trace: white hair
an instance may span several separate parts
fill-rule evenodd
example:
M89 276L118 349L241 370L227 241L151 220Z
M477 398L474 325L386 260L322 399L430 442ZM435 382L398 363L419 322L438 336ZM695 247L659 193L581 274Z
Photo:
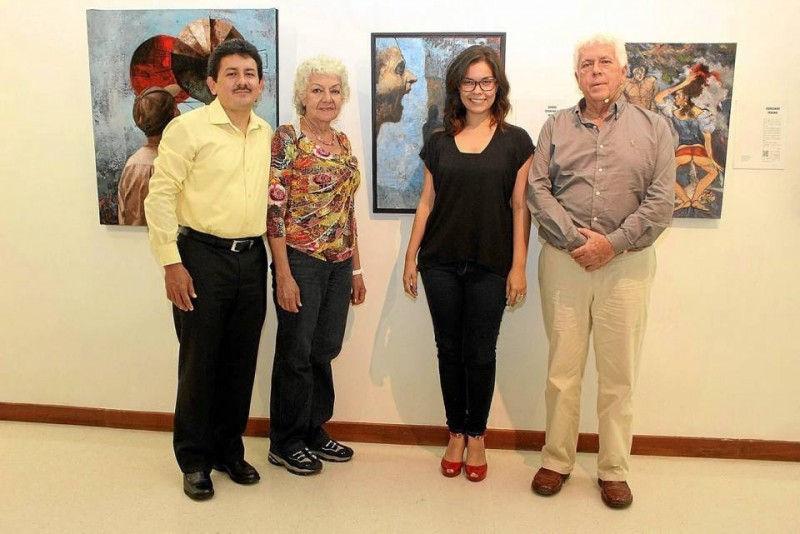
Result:
M621 66L627 66L628 60L625 48L625 42L615 36L608 34L599 33L591 36L580 41L576 44L574 51L574 69L577 73L579 69L580 54L581 50L589 46L600 45L608 45L614 48L616 57Z
M305 108L300 97L305 94L310 78L313 74L324 74L336 76L340 79L342 90L342 98L343 104L349 100L350 90L347 71L342 62L338 59L328 56L320 55L303 61L297 68L295 79L294 88L293 104L298 115L305 115Z

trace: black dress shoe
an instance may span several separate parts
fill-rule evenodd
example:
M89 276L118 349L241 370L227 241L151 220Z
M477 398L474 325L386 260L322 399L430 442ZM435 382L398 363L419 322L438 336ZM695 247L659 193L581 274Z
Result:
M198 471L184 474L183 485L184 493L190 498L196 501L200 501L210 499L214 494L213 484L209 474L203 471Z
M235 483L246 485L251 485L256 483L260 480L260 476L255 468L243 459L234 461L214 464L213 468L219 471L226 472Z

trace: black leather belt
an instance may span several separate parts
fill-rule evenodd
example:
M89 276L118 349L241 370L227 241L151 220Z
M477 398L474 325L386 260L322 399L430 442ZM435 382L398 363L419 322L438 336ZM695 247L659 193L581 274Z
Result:
M221 238L213 235L200 232L187 227L179 227L179 234L191 239L217 247L226 249L236 253L247 251L252 248L260 237L252 237L232 239Z

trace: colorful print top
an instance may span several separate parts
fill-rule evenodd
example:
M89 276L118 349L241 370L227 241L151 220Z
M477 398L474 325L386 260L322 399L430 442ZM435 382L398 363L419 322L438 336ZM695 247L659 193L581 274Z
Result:
M269 202L267 216L267 236L272 237L285 237L288 246L322 260L337 262L351 258L357 234L354 207L354 196L360 182L357 158L352 155L350 142L344 133L336 131L336 135L343 150L341 154L332 154L303 134L298 126L289 124L278 127L273 135L269 188Z

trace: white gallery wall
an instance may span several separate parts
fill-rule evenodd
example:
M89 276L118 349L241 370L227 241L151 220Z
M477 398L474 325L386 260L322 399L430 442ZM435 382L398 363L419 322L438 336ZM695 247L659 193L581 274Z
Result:
M507 33L507 70L512 86L513 121L538 138L538 102L578 100L571 64L573 42L590 33L609 30L632 42L737 42L733 112L722 218L717 221L678 220L657 242L658 267L636 401L635 434L800 440L800 339L798 265L800 258L800 103L800 75L796 25L800 10L793 1L708 0L701 3L655 3L625 0L536 2L324 1L222 2L218 0L17 2L2 0L0 92L0 177L0 402L47 404L167 412L173 409L177 363L177 344L161 275L143 228L101 226L98 222L85 9L279 8L280 114L283 123L292 117L291 86L297 61L322 52L341 57L351 73L352 97L338 124L350 137L364 177L357 199L362 262L368 290L367 303L351 310L343 353L334 365L337 388L336 421L444 425L431 323L424 297L416 302L404 295L399 278L412 215L372 214L370 32L498 31ZM529 301L505 316L499 343L497 385L490 427L543 430L547 346L538 301L536 260L540 247L534 233L529 258ZM734 168L737 131L760 127L741 120L739 104L783 99L789 116L784 170L743 170ZM263 334L251 415L268 417L269 384L276 323L272 302ZM596 432L594 363L590 358L586 373L581 431Z

